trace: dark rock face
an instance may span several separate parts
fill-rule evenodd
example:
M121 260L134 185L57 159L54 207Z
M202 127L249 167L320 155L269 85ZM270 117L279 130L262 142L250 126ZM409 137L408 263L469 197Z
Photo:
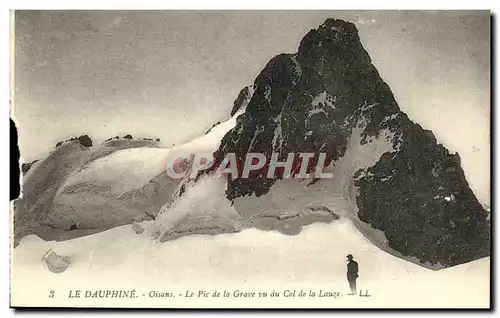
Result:
M236 126L224 137L218 150L214 153L215 163L212 170L220 164L227 153L235 153L240 173L247 152L263 153L269 160L272 152L278 152L280 161L285 161L289 153L310 152L316 154L307 170L312 170L320 153L326 153L326 164L340 162L348 152L382 139L391 146L391 150L382 152L369 166L360 166L351 172L336 170L335 175L348 174L341 188L355 188L353 199L357 205L356 217L386 234L389 246L404 256L417 258L420 262L450 266L487 256L490 252L490 227L488 215L470 189L464 175L458 154L450 154L442 145L438 145L432 132L424 130L401 112L388 85L382 80L362 45L355 25L341 20L328 19L316 30L312 30L302 39L297 54L282 54L272 58L255 80L253 94L245 112L238 117ZM276 178L267 178L268 165L244 179L228 179L226 194L229 200L254 194L258 197L268 192L271 186L283 176L278 173ZM231 114L235 114L249 90L240 91ZM354 132L359 132L359 142L353 147ZM294 159L294 170L299 166Z
M54 273L61 273L63 272L67 269L71 262L71 258L67 256L62 256L52 252L46 254L43 258L45 261L49 270Z
M81 145L86 147L90 147L92 146L92 142L91 138L87 135L83 135L83 136L78 137L78 140Z

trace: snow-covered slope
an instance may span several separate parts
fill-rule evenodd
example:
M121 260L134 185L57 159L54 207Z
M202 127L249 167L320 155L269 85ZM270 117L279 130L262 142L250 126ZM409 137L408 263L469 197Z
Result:
M62 240L93 233L115 226L132 222L133 218L143 215L152 206L157 205L156 210L168 200L168 188L172 194L176 186L175 180L157 177L165 170L165 163L170 149L159 148L159 143L126 139L86 148L76 141L66 142L59 146L46 158L36 163L23 178L23 185L22 197L14 203L14 223L15 245L25 235L32 233L46 239Z
M234 115L226 121L215 126L208 133L185 144L170 148L162 148L156 141L123 139L107 141L101 145L88 148L80 145L77 141L67 142L58 147L45 159L35 163L24 177L23 184L23 197L15 202L15 245L25 235L32 233L48 240L63 240L94 233L116 226L147 218L155 217L164 205L169 206L172 202L172 196L179 193L180 186L190 182L189 175L185 180L173 179L166 174L166 167L173 158L188 157L196 152L210 155L219 147L222 137L236 125L236 119L244 112L253 92L253 86L246 88L247 96L240 100Z
M12 305L50 306L54 305L148 307L217 307L222 306L267 307L398 307L489 307L489 258L439 271L430 270L385 253L364 237L348 219L342 218L329 224L318 223L304 227L303 231L296 236L283 235L275 231L263 231L253 228L236 233L212 236L193 235L162 243L150 240L149 233L136 234L128 224L93 235L62 242L46 242L34 236L25 237L13 253L12 290ZM254 298L184 298L186 290L198 291L204 289L210 291L266 291L269 295L273 290L280 293L280 297ZM69 290L122 289L134 289L140 297L133 299L67 298ZM346 267L345 256L351 252L359 263L358 290L367 290L372 297L347 296L348 286L345 276ZM59 274L50 272L42 258L48 249L72 259L67 270ZM308 291L341 292L340 298L319 297L311 298L284 298L283 291L287 289ZM172 292L176 298L151 298L147 295L152 291ZM56 291L56 301L52 302L47 297L51 289ZM37 277L37 288L32 288L33 277Z
M118 151L98 159L87 165L79 172L68 177L64 183L58 190L55 195L51 211L47 216L54 226L64 228L73 224L78 228L108 228L119 224L130 223L133 218L145 212L144 210L152 196L140 191L154 178L162 173L165 169L165 161L170 150L162 148L133 148Z

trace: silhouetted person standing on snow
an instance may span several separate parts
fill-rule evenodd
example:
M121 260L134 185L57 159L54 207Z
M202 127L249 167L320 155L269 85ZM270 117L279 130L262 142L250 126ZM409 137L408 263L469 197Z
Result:
M353 258L352 254L348 254L347 257L348 264L347 265L347 280L348 280L351 292L349 295L356 295L357 291L356 290L356 280L358 277L358 264L357 262L353 260Z

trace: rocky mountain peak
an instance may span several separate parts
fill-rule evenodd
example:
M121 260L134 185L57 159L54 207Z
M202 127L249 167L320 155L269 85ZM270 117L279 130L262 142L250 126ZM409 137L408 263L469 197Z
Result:
M237 119L236 126L225 135L218 150L214 153L215 163L212 170L217 168L227 153L235 153L239 171L247 153L254 152L264 154L267 158L277 152L281 161L285 161L289 153L312 152L316 159L321 153L326 154L326 164L331 166L334 172L334 180L321 180L331 183L330 191L341 195L352 204L353 217L360 222L385 233L388 247L404 256L416 258L419 262L449 266L489 255L489 224L486 213L468 186L457 154L453 155L437 142L432 132L411 121L399 108L389 87L381 78L362 45L355 25L339 19L327 19L319 28L310 31L303 37L296 54L281 54L271 59L254 81L252 96L242 90L241 99L248 99L246 109ZM267 165L247 179L228 179L226 193L228 200L236 200L242 196L264 196L281 177L267 178Z

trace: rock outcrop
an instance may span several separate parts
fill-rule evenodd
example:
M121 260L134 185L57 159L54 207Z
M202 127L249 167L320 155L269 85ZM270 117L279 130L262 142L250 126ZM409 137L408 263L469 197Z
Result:
M49 250L44 256L43 258L46 263L49 270L54 273L61 273L65 271L68 267L70 265L71 259L70 257L64 256L59 255L54 252Z

